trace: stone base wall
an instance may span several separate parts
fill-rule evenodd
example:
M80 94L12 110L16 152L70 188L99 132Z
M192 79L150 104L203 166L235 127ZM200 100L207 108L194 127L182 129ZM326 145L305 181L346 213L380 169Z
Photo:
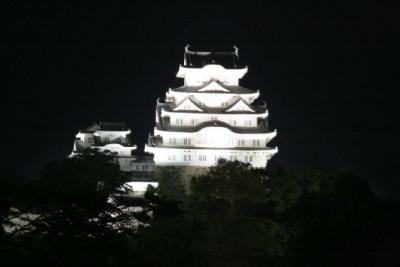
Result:
M210 169L207 167L181 166L156 166L154 174L155 180L159 182L160 189L164 194L169 196L173 199L182 197L186 193L190 192L190 182L192 177L204 174Z

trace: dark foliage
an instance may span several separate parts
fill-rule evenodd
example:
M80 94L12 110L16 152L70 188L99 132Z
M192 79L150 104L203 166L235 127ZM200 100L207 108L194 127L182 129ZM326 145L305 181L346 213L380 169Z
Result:
M145 213L135 217L148 225L139 227L135 231L112 227L123 221L135 219L123 213L108 200L114 195L125 181L117 166L106 157L99 155L83 155L82 158L69 159L48 165L37 179L3 177L0 197L1 221L3 226L10 222L10 217L30 213L41 216L28 225L34 228L22 228L10 234L1 229L1 264L106 265L145 266L360 266L395 266L399 264L397 249L400 239L398 205L381 200L375 197L365 180L350 172L327 174L312 170L297 173L278 168L266 170L256 170L243 163L222 161L207 172L191 179L190 192L185 194L187 185L180 182L182 177L177 168L161 169L163 180L158 188L149 188L144 199L139 202L119 195L117 199L134 206L141 205L145 211L152 210L152 216Z
M7 191L9 196L2 203L3 221L9 220L10 216L16 217L17 223L23 221L23 227L19 227L8 236L2 247L5 256L0 263L17 264L47 264L64 265L89 264L109 262L114 264L120 256L122 249L125 236L116 232L112 225L122 219L123 215L109 200L110 194L116 193L125 181L125 177L120 171L118 165L113 163L112 159L104 155L87 153L74 158L65 159L60 162L49 163L38 178L22 181L10 178Z
M365 180L349 172L344 172L327 175L313 170L296 173L279 168L267 170L255 170L243 163L221 161L218 166L210 168L208 173L191 179L191 193L179 201L172 202L168 197L163 198L162 189L154 190L148 195L150 200L156 206L152 226L141 230L135 242L137 246L134 252L139 263L144 264L168 266L185 265L202 266L206 265L215 266L377 266L388 265L396 266L398 258L394 245L399 243L399 230L395 224L399 222L398 207L376 198Z

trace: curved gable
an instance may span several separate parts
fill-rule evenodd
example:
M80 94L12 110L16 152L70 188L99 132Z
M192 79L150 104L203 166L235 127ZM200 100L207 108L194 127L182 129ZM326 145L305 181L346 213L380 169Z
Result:
M244 111L249 112L255 112L250 106L241 99L239 100L229 108L225 111L228 112Z
M196 105L190 98L187 98L184 100L176 106L173 110L173 111L177 111L181 110L186 111L184 110L193 111L204 111Z
M205 87L198 90L200 92L210 91L214 92L218 91L223 92L230 92L230 91L214 81L205 86Z

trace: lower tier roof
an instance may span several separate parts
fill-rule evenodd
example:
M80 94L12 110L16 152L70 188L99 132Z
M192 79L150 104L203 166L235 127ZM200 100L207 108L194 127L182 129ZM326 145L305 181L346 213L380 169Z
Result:
M268 130L268 126L264 118L263 123L262 123L256 127L243 127L233 126L227 123L217 120L204 122L194 126L171 126L168 122L162 121L156 124L156 129L161 130L175 132L197 132L205 128L210 127L221 127L226 128L235 133L251 134L256 133L266 133L273 132Z

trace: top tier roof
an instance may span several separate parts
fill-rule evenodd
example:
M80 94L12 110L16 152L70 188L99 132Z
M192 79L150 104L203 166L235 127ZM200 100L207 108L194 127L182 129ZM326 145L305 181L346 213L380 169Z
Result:
M239 49L235 46L233 47L233 51L193 51L189 50L189 45L185 46L184 58L184 62L183 66L189 68L201 68L207 65L212 64L217 64L222 66L227 69L231 69L244 68L239 63Z

